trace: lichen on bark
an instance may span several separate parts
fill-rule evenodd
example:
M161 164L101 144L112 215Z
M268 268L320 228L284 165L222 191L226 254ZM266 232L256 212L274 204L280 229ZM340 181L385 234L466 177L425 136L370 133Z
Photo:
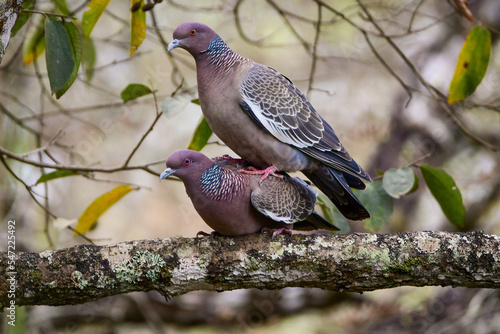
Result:
M433 232L409 232L396 234L307 235L280 236L274 241L267 235L252 235L233 238L229 237L175 238L134 241L102 246L80 245L65 249L35 253L16 253L16 277L18 281L15 299L17 305L57 305L82 303L113 295L137 291L157 290L166 297L183 294L195 290L223 291L243 288L278 289L289 287L314 287L331 290L361 292L407 285L415 286L440 285L492 288L500 288L500 237L479 232L465 233ZM8 283L4 280L0 284L0 303L3 307L9 303L7 295ZM0 253L0 275L5 276L8 258L6 253Z

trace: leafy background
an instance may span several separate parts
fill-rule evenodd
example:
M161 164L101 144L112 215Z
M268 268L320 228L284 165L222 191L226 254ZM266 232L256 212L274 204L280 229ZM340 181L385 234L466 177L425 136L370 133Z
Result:
M208 228L196 214L179 181L158 182L158 175L164 168L162 161L174 150L190 146L212 156L230 153L203 124L197 96L194 62L182 49L168 54L165 49L175 27L185 21L200 21L214 28L236 52L277 69L295 82L308 96L315 108L334 128L349 151L376 181L358 194L374 217L365 223L347 223L322 196L320 209L346 233L354 231L389 232L420 230L483 230L487 233L499 234L500 196L499 150L499 99L498 22L499 4L494 1L469 1L476 21L470 22L455 6L463 2L394 1L330 1L318 13L318 1L201 1L128 4L120 1L82 2L56 0L24 4L26 9L59 14L46 16L36 12L25 12L0 67L0 147L21 159L2 154L0 209L2 227L11 219L17 220L17 250L38 251L90 242L102 244L134 239L179 236L191 237ZM430 331L442 328L494 331L498 297L495 291L430 288L402 288L357 295L294 288L278 292L240 291L220 294L192 293L166 303L154 294L131 294L76 307L56 308L33 307L26 310L26 326L31 329L50 328L61 330L71 322L77 330L96 322L121 331L124 323L135 322L147 333L166 323L184 326L201 323L222 324L231 330L294 331L309 327L319 331L332 326L349 331L399 330ZM76 168L57 170L25 164L27 160ZM281 319L283 315L300 312L299 316ZM86 240L72 230L68 226L86 234ZM6 227L0 231L2 240L6 240ZM401 50L411 67L396 51ZM317 30L318 14L322 23ZM344 16L332 14L332 8Z

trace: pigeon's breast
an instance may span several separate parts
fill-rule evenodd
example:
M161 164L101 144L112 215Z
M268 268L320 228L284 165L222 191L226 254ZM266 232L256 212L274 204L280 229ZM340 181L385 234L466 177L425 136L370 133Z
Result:
M258 168L265 168L273 165L279 170L291 172L310 168L311 160L297 149L276 139L247 115L239 104L243 102L239 88L240 82L234 79L226 80L223 85L216 79L209 85L199 82L199 95L202 111L208 123L216 135L237 154Z

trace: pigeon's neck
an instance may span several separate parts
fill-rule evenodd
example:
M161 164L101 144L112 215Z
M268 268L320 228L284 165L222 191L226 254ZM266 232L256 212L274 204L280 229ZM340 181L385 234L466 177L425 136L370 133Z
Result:
M239 173L223 168L215 164L214 164L204 171L200 179L201 193L213 200L220 201L225 201L229 202L242 191L245 189L244 177Z
M197 62L199 66L211 68L212 70L221 71L227 71L241 63L246 61L247 59L239 55L232 51L222 39L218 36L215 36L210 42L206 50L198 57Z

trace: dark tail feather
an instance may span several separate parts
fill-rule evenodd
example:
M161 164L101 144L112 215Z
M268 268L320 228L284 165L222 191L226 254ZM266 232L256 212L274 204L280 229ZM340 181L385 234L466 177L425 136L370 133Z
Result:
M362 190L366 188L366 186L364 182L359 178L356 177L351 174L350 174L343 172L342 173L342 174L347 182L347 183L349 186L349 187Z
M303 172L317 187L329 197L343 215L350 220L361 220L369 218L370 216L368 212L354 195L341 171L339 171L324 165L312 172Z
M340 229L335 226L330 222L321 216L317 212L313 212L312 214L308 216L305 220L300 222L294 223L293 228L295 230L306 231L322 229L333 231L339 231Z

